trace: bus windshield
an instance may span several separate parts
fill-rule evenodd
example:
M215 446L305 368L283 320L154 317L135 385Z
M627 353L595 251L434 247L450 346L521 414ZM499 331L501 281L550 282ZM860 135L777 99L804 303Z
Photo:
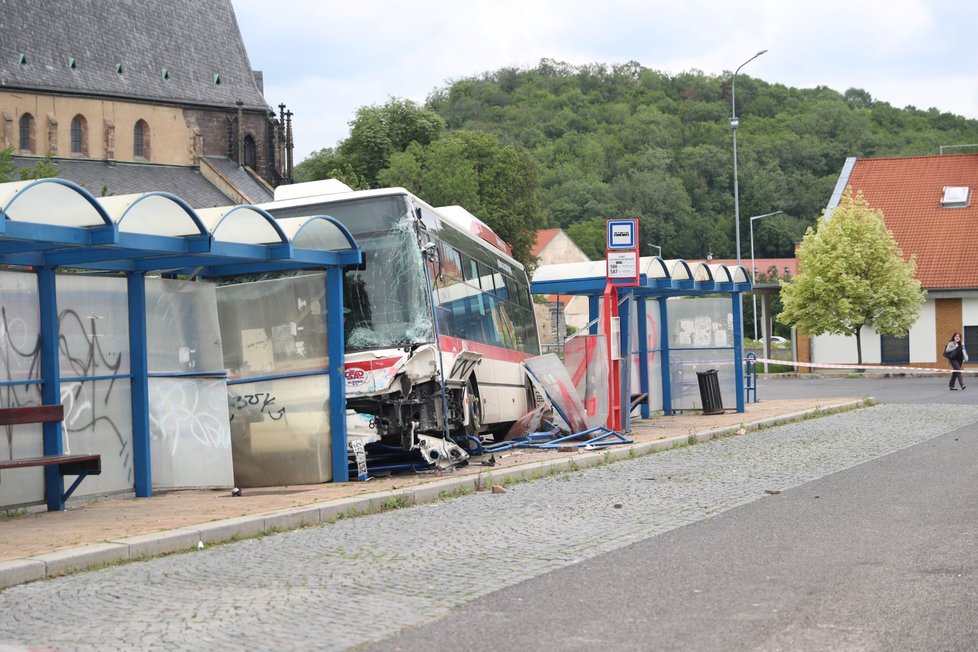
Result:
M292 208L273 212L274 217L289 217L303 215L329 215L344 224L351 232L364 255L364 270L347 270L344 276L344 315L345 347L348 352L382 348L400 347L434 341L434 329L426 278L410 206L405 195L368 198Z

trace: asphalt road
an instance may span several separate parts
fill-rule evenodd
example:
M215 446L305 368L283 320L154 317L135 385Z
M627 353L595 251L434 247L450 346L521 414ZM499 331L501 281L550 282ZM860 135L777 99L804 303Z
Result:
M17 586L0 591L0 643L53 647L63 650L350 650L499 650L978 650L978 393L948 391L929 379L765 381L764 391L877 397L884 405L794 423L511 486L502 494L482 492L439 502L171 556Z
M433 622L368 647L363 650L585 650L809 651L834 650L978 650L978 439L973 423L937 438L581 563L567 567L478 599Z
M795 398L800 396L821 397L875 397L880 403L913 404L935 403L942 404L978 404L978 376L965 374L964 380L967 390L948 391L948 376L936 374L932 376L880 378L870 375L860 378L806 378L802 377L785 379L775 377L759 379L757 396L758 400Z

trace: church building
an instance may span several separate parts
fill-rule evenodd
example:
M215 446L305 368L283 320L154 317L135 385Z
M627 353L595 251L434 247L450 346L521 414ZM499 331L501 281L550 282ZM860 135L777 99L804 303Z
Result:
M264 99L262 73L252 69L230 0L168 0L165 4L148 0L31 0L0 0L0 150L12 149L14 164L23 170L50 155L56 176L76 182L98 197L152 191L170 191L196 208L237 203L269 202L275 186L292 181L291 113L280 103L277 114Z

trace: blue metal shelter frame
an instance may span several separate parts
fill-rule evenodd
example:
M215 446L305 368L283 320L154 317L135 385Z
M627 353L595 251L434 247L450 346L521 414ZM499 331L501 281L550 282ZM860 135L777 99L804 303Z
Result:
M362 254L348 229L331 217L319 215L276 221L268 212L253 206L234 206L196 211L180 198L164 192L98 199L81 187L62 178L0 184L0 265L33 269L39 284L41 399L44 404L60 404L61 393L56 272L59 267L125 274L127 279L131 365L134 492L139 498L152 495L145 280L148 273L164 273L206 278L223 278L245 274L317 269L326 271L327 323L328 336L332 480L348 481L345 405L342 280L344 267L362 263ZM46 504L51 511L64 510L64 480L55 466L44 467ZM61 422L43 425L43 454L60 455L64 448Z
M743 266L710 265L703 263L690 263L684 260L665 260L657 256L641 258L639 284L634 287L617 287L620 298L620 351L638 354L639 364L640 393L646 395L641 404L641 417L649 418L651 413L646 311L648 298L659 299L662 403L664 414L673 414L670 365L667 299L671 297L691 297L724 294L730 294L734 331L733 353L735 373L736 411L745 412L743 361L743 338L741 294L751 290L750 275ZM589 263L573 263L542 266L536 270L531 285L532 294L556 294L588 297L592 332L597 332L596 322L599 312L599 303L607 282L605 261L593 261ZM639 350L630 352L630 310L637 310ZM622 430L630 431L630 392L622 391Z

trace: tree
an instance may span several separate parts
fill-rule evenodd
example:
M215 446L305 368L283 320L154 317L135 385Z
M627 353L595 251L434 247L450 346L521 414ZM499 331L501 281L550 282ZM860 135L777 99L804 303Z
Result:
M416 143L390 158L390 166L378 173L378 182L384 186L404 186L432 205L460 205L481 219L512 247L514 257L525 265L532 266L530 251L537 230L545 226L544 214L539 197L539 165L526 150L512 145L504 145L492 134L460 130L451 132L426 146Z
M337 150L342 163L348 163L354 172L366 181L370 187L377 187L377 174L388 166L392 155L406 150L413 141L423 146L427 145L438 138L444 130L445 122L437 113L406 99L391 98L386 105L362 107L357 110L356 117L351 123L350 136L339 144Z
M848 189L837 207L819 219L816 231L809 227L798 251L799 273L793 281L781 281L781 297L784 307L777 320L790 326L799 326L812 336L827 333L856 337L858 363L862 364L861 328L867 325L882 335L903 336L917 319L924 296L915 277L915 258L906 261L894 238L885 225L882 212L872 209L859 192L854 198Z
M57 176L57 170L54 166L51 155L49 155L37 160L34 165L30 167L22 168L19 173L19 179L23 181L49 178ZM13 181L15 176L16 168L13 159L13 147L11 147L0 151L0 183Z
M13 147L0 150L0 183L11 181L15 170L15 166L12 159Z

